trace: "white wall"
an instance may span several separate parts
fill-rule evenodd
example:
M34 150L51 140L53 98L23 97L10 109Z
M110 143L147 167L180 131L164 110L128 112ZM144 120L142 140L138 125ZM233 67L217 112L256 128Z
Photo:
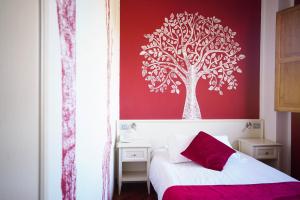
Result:
M119 120L120 98L119 92L120 90L120 0L112 0L111 4L112 26L112 54L111 83L111 105L110 109L111 113L112 133L114 137L113 138L113 143L115 147L115 140L117 133L117 122L115 121ZM114 150L113 148L112 153L114 156L114 161L112 164L112 170L113 170L112 174L113 174L111 182L114 182L117 178L117 157L115 157L115 148ZM114 185L112 185L111 191L113 191Z
M43 166L43 175L41 196L46 200L61 199L62 196L60 188L61 180L61 163L62 137L61 133L62 115L61 110L62 106L61 83L61 67L59 45L59 38L57 21L56 10L56 5L55 1L50 1L44 0L42 6L42 56L42 64L43 72L42 77L43 89L43 138L42 142L43 154L41 162Z
M77 1L77 47L77 92L77 131L76 135L77 145L76 153L77 173L77 199L101 199L103 191L102 176L102 169L104 146L107 139L107 125L106 121L107 113L107 67L106 63L107 59L106 31L105 24L105 1L91 0L87 3L85 0Z
M281 167L283 171L284 171L289 174L290 174L291 170L291 113L289 112L278 112L276 113L277 121L276 127L277 129L277 133L276 138L278 142L284 145L282 149ZM294 4L294 0L279 0L278 6L278 10L282 10L293 6Z
M276 19L276 13L278 9L278 0L271 0L273 1L266 0L262 0L261 11L261 40L260 71L260 118L265 119L265 137L272 140L276 140L276 113L274 109L274 99L275 77L275 41Z
M290 122L290 113L277 112L274 110L275 76L275 48L276 26L276 11L289 7L293 5L293 0L262 0L261 13L261 38L260 79L260 118L265 119L265 137L272 140L279 142L283 145L282 152L281 167L286 173L290 173L290 152L291 144L290 137L291 139Z
M20 199L29 200L37 200L39 195L38 191L39 187L39 0L33 0L22 1L12 0L1 0L0 11L0 93L0 195L0 200L16 200Z

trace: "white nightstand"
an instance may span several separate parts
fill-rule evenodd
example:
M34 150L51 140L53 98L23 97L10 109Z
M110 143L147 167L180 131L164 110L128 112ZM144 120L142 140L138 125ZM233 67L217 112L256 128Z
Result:
M150 150L151 145L149 143L141 141L134 142L126 143L119 142L117 143L118 153L118 190L119 195L121 193L122 182L131 182L146 181L147 183L148 194L150 194L149 168L150 164Z
M249 155L268 164L270 164L276 168L279 169L280 164L280 150L282 146L281 144L265 139L259 138L244 138L238 140L239 144L239 151L240 151Z

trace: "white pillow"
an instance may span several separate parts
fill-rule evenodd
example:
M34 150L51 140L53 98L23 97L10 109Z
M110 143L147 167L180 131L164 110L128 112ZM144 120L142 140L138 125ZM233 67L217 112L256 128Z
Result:
M191 160L181 155L181 151L182 153L189 145L196 135L190 135L178 134L174 134L176 135L172 135L169 137L168 148L169 159L171 163L175 163L190 162ZM212 136L229 147L232 148L232 147L228 139L228 136Z
M230 143L228 137L228 136L223 135L221 136L213 136L213 137L226 145L231 148L233 148Z
M195 136L196 135L190 135L178 134L174 134L176 135L171 135L169 138L168 145L168 149L169 159L171 163L175 163L190 162L191 160L181 155L181 151L182 153L188 146L191 142Z

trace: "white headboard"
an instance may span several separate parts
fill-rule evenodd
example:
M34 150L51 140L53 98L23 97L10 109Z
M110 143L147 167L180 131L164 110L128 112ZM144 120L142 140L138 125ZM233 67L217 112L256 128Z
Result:
M196 135L200 131L204 131L210 134L215 135L227 135L233 147L237 147L237 138L258 137L263 137L264 124L262 119L215 119L213 120L117 120L117 135L119 136L124 131L129 128L133 127L136 131L136 135L140 138L145 139L150 142L153 148L158 148L167 145L169 138L174 134L192 134Z

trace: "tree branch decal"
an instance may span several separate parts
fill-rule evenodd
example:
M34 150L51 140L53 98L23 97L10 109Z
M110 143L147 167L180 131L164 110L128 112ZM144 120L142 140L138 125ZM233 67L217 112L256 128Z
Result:
M184 84L186 91L186 99L183 114L183 119L197 119L202 117L196 96L196 85L200 79L208 80L209 85L208 90L217 92L221 95L223 95L222 87L226 84L228 90L236 90L238 85L235 73L242 73L241 68L237 65L239 61L245 59L245 55L239 53L241 50L240 44L233 40L237 33L233 31L227 26L223 26L220 19L214 17L205 17L197 13L189 13L185 12L183 13L171 14L169 18L165 18L163 25L152 33L144 36L148 40L147 44L142 46L142 50L139 54L145 58L142 64L142 75L148 83L150 92L166 92L169 88L171 93L180 94L180 87Z

